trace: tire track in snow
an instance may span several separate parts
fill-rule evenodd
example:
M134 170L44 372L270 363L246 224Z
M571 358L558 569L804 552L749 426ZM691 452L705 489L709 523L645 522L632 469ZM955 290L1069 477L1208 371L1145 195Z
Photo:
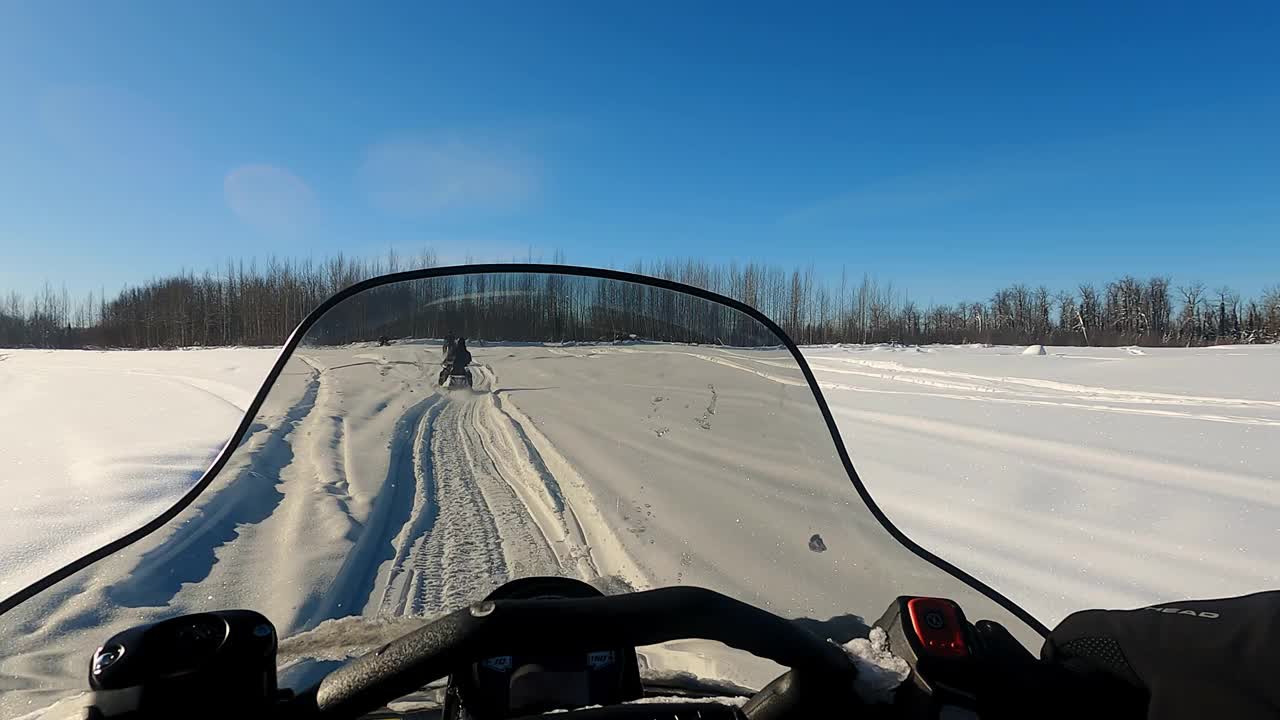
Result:
M1273 413L1280 408L1280 401L1183 395L1107 388L1008 376L987 376L968 373L909 367L896 362L822 357L808 359L816 378L824 373L848 375L937 389L935 392L896 390L818 380L820 389L841 390L875 394L910 396L1032 407L1046 407L1116 414L1152 416L1183 420L1270 427L1280 427L1280 417L1273 415L1242 415L1195 411L1199 409L1234 408L1240 410ZM723 356L687 351L652 350L647 352L684 355L756 375L783 385L804 386L805 382L798 374L798 367L793 361L756 358L728 353ZM797 371L797 377L787 377L753 365ZM866 371L837 367L822 361L865 366ZM645 352L633 349L616 348L613 352ZM1161 405L1178 409L1159 409Z
M378 493L363 530L348 552L334 581L329 603L316 614L314 622L336 615L361 613L386 582L380 578L381 568L397 559L395 545L397 536L412 531L411 522L418 521L417 508L416 448L421 437L426 433L440 409L443 397L432 395L407 409L397 421L388 445L390 455L383 492Z
M1280 497L1275 497L1273 481L1265 476L1190 466L1128 452L1088 446L1063 440L1054 440L1004 431L957 425L942 421L839 406L834 412L836 416L898 430L916 437L927 437L938 443L947 443L972 448L983 448L989 453L1004 452L1020 458L1038 460L1048 467L1067 467L1074 465L1106 469L1109 473L1123 476L1126 483L1155 490L1175 488L1240 504L1280 509ZM1081 478L1090 481L1096 480L1092 474L1081 472Z
M467 404L462 421L465 461L476 470L477 486L494 519L509 578L548 574L564 574L562 563L553 551L547 532L535 519L536 507L530 507L518 493L510 475L510 466L504 471L497 460L505 458L506 449L496 447L491 407L486 397ZM521 463L516 460L517 472Z
M1269 409L1275 402L1261 400L1214 398L1114 390L1115 396L1097 393L1093 396L1077 394L1064 388L1100 391L1106 389L1057 383L1064 394L1060 395L1026 392L1008 388L975 387L892 374L836 369L811 363L816 378L825 372L831 372L954 390L962 389L970 393L893 390L819 380L819 388L826 390L844 390L873 394L909 396L1035 407L1043 407L1127 415L1139 415L1208 422L1271 427L1280 427L1280 417L1233 415L1190 411L1197 407L1236 407L1242 409ZM806 382L799 378L790 378L717 356L690 352L654 351L684 355L743 371L784 385L805 386ZM794 363L754 359L747 362L784 369L799 369ZM1108 402L1150 405L1168 405L1185 409L1179 410L1104 404ZM1039 381L1023 378L1015 378L1026 386L1048 387Z
M1280 409L1280 401L1240 398L1229 398L1109 388L1050 380L1012 376L996 376L909 366L897 362L846 358L816 357L809 362L815 371L864 376L878 379L973 392L1023 394L1028 397L1042 398L1063 397L1083 401L1140 404L1161 404L1185 407L1219 407ZM843 367L849 365L861 366L868 370L854 370Z
M445 392L438 411L426 418L413 439L413 473L415 481L410 522L397 538L393 560L381 585L379 610L383 615L430 614L451 610L471 602L512 577L561 572L561 565L546 534L495 460L504 450L492 447L496 441L489 396L478 389L493 386L492 370L476 365L476 392Z
M403 613L423 614L456 609L509 578L496 522L478 485L484 480L471 460L466 429L467 404L449 401L433 423L429 443L422 443L415 464L421 472L429 472L434 481L428 485L433 491L426 499L437 509L428 533L415 539L408 561L412 570L409 579L408 605L398 609ZM420 451L429 447L429 461L423 458Z
M523 423L530 421L513 408L509 411L502 398L503 388L497 386L496 374L486 366L483 370L485 387L496 388L484 396L483 412L487 420L477 426L484 435L484 446L501 477L518 497L540 533L556 556L561 574L574 576L585 581L600 581L602 577L591 543L575 509L567 497L561 482L544 456L544 452L558 453L543 437L541 450ZM591 498L580 497L581 501L591 504ZM566 468L563 458L559 458L562 471Z
M555 554L562 573L572 575L584 580L591 580L601 575L585 532L571 504L567 501L561 484L519 420L506 410L499 394L488 397L486 408L490 421L483 426L490 434L485 447L498 450L490 455L501 468L502 476L521 501Z
M923 546L944 553L1016 599L1036 598L1048 588L1085 606L1116 606L1190 594L1186 586L1217 587L1226 595L1274 585L1278 566L1244 550L1246 542L1232 537L1241 524L1249 524L1248 510L1221 524L1210 512L1197 519L1197 508L1253 508L1263 517L1280 506L1273 493L1274 482L1264 475L1196 467L1115 449L1096 448L1069 441L839 406L834 410L846 437L860 432L892 445L921 444L945 458L972 452L984 460L964 468L929 502L920 502L920 484L895 482L870 487L880 506ZM864 476L914 478L928 475L930 460L887 455L863 461ZM1009 537L1020 537L1018 548L1009 547ZM1123 525L1115 518L1131 516Z
M536 421L523 413L517 405L501 401L499 393L494 393L495 405L509 420L511 433L535 453L547 477L553 481L556 493L563 500L563 512L559 516L559 522L567 531L566 545L572 559L580 568L580 577L608 594L614 594L652 587L654 583L628 553L622 540L614 533L612 524L603 517L588 482L580 475L574 466L538 428ZM543 528L554 527L557 523L549 522ZM539 503L530 503L531 507L540 507Z

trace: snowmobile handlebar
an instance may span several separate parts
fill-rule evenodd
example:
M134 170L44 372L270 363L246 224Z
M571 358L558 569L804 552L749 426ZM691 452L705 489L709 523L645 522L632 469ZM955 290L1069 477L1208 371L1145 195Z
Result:
M587 652L610 646L638 646L691 638L714 640L791 668L794 679L807 679L796 687L824 688L845 700L852 692L856 668L839 647L774 614L710 590L693 587L675 587L614 596L591 598L483 601L448 614L332 672L302 698L320 718L351 718L370 712L461 667L495 655L532 651Z

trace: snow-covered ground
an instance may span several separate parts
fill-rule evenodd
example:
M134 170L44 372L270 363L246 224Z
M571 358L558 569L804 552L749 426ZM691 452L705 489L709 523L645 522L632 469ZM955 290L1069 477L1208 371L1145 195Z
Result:
M696 582L785 613L835 625L853 615L874 617L894 592L958 594L939 575L888 544L841 474L824 427L790 358L781 352L652 345L476 347L476 392L443 394L432 388L438 347L406 345L387 348L311 348L292 363L222 477L185 516L193 521L139 543L135 553L64 585L23 625L37 645L86 625L129 624L157 606L171 612L234 605L263 609L283 631L314 640L342 616L427 614L464 604L506 577L555 572L612 588ZM1073 609L1230 594L1280 586L1280 493L1280 346L1191 349L1051 349L1026 355L1022 348L837 346L805 350L860 473L882 507L912 538L1003 591L1050 625ZM0 351L0 504L8 519L0 536L0 594L6 594L162 509L188 487L238 419L275 352L242 349L163 352ZM703 652L704 668L655 652L651 670L688 670L744 681L756 675ZM5 676L49 675L51 649L34 666L0 664ZM81 678L83 658L76 656L65 677ZM1008 619L981 605L979 615Z
M1225 346L1205 349L1049 348L1046 356L1023 356L1018 348L811 348L805 353L822 383L859 472L885 510L910 536L1006 593L1050 624L1080 607L1133 607L1160 600L1223 596L1280 586L1280 443L1280 346Z
M0 597L9 595L35 579L155 516L198 478L238 422L279 350L227 349L162 352L0 350L0 510L4 519L0 535Z

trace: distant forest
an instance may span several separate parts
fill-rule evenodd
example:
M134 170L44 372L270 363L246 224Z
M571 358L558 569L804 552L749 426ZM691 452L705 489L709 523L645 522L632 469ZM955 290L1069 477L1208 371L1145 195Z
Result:
M757 263L712 264L696 259L641 261L623 269L709 289L754 306L777 322L797 343L956 343L1179 346L1280 341L1280 284L1270 288L1259 298L1245 299L1227 287L1210 288L1200 283L1172 286L1168 278L1119 277L1103 285L1082 284L1068 290L1018 284L995 290L988 299L946 305L920 306L906 292L865 275L842 273L839 282L820 280L813 267L792 269ZM74 348L89 347L149 348L280 344L308 312L334 292L371 276L437 264L431 251L414 257L388 256L372 259L229 261L221 268L157 278L110 296L101 290L78 300L48 285L33 298L10 292L0 303L0 347ZM645 293L632 297L592 280L568 282L527 275L471 282L464 288L429 282L384 291L344 310L346 340L408 335L435 337L451 329L488 339L608 340L631 334L656 339L754 344L760 339L736 316L696 302L673 303L664 293ZM490 298L482 303L430 305L460 289ZM334 323L325 323L318 331L333 332Z

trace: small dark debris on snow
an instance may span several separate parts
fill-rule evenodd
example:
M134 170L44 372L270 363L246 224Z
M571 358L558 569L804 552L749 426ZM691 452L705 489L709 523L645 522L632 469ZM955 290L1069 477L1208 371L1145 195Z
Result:
M654 396L652 402L657 403L659 403L665 400L664 396Z
M819 534L814 534L809 540L808 546L810 550L814 552L825 552L827 548L823 540Z

